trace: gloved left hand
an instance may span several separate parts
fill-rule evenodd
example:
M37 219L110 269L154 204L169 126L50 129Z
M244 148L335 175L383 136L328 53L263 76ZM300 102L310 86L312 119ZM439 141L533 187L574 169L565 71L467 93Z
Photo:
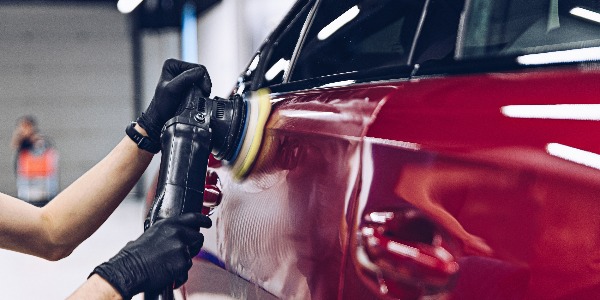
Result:
M213 224L209 218L199 213L187 213L182 215L165 219L158 221L141 235L138 239L129 243L116 255L108 261L95 268L91 275L98 274L113 286L121 295L125 299L129 299L136 294L145 291L159 291L175 282L175 287L181 286L187 279L187 273L192 265L191 258L199 253L204 240L203 236L199 231L199 227L208 228Z
M160 135L163 125L174 116L185 97L185 95L190 89L192 85L196 85L202 92L206 98L210 95L212 84L208 72L204 66L173 59L167 59L163 65L161 75L152 100L145 112L138 118L137 123L147 132L150 139L153 143L160 143Z

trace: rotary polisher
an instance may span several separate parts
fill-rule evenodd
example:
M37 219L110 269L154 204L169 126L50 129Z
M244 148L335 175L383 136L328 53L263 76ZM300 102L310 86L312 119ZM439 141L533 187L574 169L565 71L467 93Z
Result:
M144 224L145 230L160 219L167 218L190 212L198 212L202 210L205 181L208 159L211 152L216 159L227 161L225 165L232 169L232 172L237 179L243 179L250 170L259 150L265 126L271 107L268 90L260 90L251 94L247 101L237 94L228 99L203 97L199 88L192 87L175 116L166 123L161 132L161 149L162 153L156 194ZM163 299L172 299L173 295L172 289L168 289L160 294ZM158 295L146 292L145 299L159 299Z

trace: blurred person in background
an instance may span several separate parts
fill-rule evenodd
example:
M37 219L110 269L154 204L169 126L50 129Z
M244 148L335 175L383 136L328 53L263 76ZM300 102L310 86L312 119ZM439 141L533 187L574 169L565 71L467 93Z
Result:
M27 115L19 118L11 140L11 146L16 151L15 158L15 170L17 185L17 197L36 206L43 206L58 194L59 189L58 160L59 156L57 151L53 146L50 140L39 132L36 119L32 115Z
M127 195L149 164L154 154L160 151L160 132L166 121L173 117L190 87L195 84L200 88L205 96L210 96L211 82L204 66L171 59L165 62L153 99L144 113L125 130L126 135L108 155L44 206L37 207L8 195L0 193L0 248L37 256L49 260L58 260L67 256L101 226ZM192 265L192 258L200 251L204 238L198 229L211 227L211 219L199 213L188 213L180 216L158 221L141 235L138 239L127 244L118 254L94 269L85 283L71 295L70 299L128 299L141 291L158 291L170 285L178 286L187 281L187 273ZM35 126L26 125L15 134L21 137L36 134ZM26 139L20 138L21 145Z

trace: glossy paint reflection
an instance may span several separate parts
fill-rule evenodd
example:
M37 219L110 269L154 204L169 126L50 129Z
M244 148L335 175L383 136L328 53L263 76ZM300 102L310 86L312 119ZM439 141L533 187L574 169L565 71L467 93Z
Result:
M557 112L552 105L558 104L576 108L596 105L599 90L594 81L600 79L597 70L584 75L564 70L560 72L523 72L516 74L491 74L487 76L418 80L402 86L402 102L388 101L367 134L362 153L362 183L357 215L384 207L391 209L409 205L422 212L433 222L446 230L459 247L454 252L460 267L459 275L453 287L435 296L451 299L595 299L600 297L600 252L596 250L600 245L600 207L596 198L599 192L600 172L589 163L583 163L580 158L593 157L600 151L599 144L590 140L599 130L599 124L587 117L591 112L579 117L532 117ZM529 117L515 117L502 114L505 107L519 108L522 103L528 103L527 109L536 107L542 110L528 110ZM357 293L359 289L346 286L344 294ZM581 87L569 91L559 88L566 84ZM402 143L419 144L418 148L401 147ZM569 150L560 152L578 155L558 155L556 149ZM569 110L563 110L559 114L573 116ZM356 221L354 229L358 230L360 223ZM490 90L503 92L490 95ZM478 85L468 84L477 79ZM543 85L543 89L531 89ZM390 141L406 141L394 144Z
M600 71L561 70L418 79L393 83L339 87L276 95L259 158L247 181L235 182L225 165L211 165L220 180L223 200L214 210L214 226L206 235L205 249L232 274L240 274L244 280L227 279L234 288L231 296L254 294L257 289L285 299L478 299L600 299L600 206L598 202L600 171L587 164L557 155L555 149L566 146L588 154L600 153L598 138L600 122L588 120L510 117L502 113L502 108L523 105L585 104L594 105L600 92ZM414 212L422 231L394 224L377 236L378 224L388 219L389 213ZM408 259L427 253L423 261L435 261L447 266L457 263L460 271L439 281L439 269L419 268L418 261ZM566 91L564 85L581 87Z
M267 125L260 154L250 175L242 182L234 181L226 166L214 168L220 179L223 192L223 202L214 211L214 241L208 237L204 249L213 254L224 263L227 270L239 275L276 296L288 299L336 299L338 292L348 237L346 209L356 191L359 168L360 137L382 99L371 101L356 94L354 99L341 101L337 93L328 98L326 93L320 92L286 95L285 100L273 101L275 107Z
M493 167L455 158L445 158L433 153L413 151L399 151L388 145L371 144L364 147L371 148L365 154L371 153L371 157L363 157L363 161L373 161L365 166L366 170L372 167L372 179L363 182L371 182L371 187L363 186L358 213L366 212L383 207L402 209L415 209L423 213L433 224L437 224L446 234L444 241L445 248L456 258L460 268L459 277L443 291L422 289L427 282L424 278L413 275L412 289L420 289L411 300L427 295L457 299L519 299L526 296L531 272L522 262L532 255L531 242L538 233L539 228L529 216L539 207L517 195L525 195L531 182L527 172L497 170ZM487 270L486 284L482 283L482 270ZM358 273L366 282L369 274ZM395 182L386 178L391 176L399 179ZM397 170L391 173L386 170ZM507 290L506 285L512 286Z
M384 296L401 299L410 299L426 294L434 294L448 289L455 279L459 268L454 256L444 248L448 245L443 233L419 211L411 207L398 207L391 210L366 212L362 219L358 233L358 246L356 252L357 261L362 273L365 277L365 283Z

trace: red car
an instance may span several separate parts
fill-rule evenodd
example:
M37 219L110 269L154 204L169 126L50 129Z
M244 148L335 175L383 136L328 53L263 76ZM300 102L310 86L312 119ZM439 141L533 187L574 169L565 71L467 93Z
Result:
M206 183L222 202L212 210L213 228L204 232L208 239L183 291L190 297L212 293L226 298L355 299L600 299L600 63L600 3L589 0L468 0L347 0L300 0L262 46L239 79L234 92L247 97L251 91L269 88L272 107L259 157L245 180L236 180L227 165L212 161Z

